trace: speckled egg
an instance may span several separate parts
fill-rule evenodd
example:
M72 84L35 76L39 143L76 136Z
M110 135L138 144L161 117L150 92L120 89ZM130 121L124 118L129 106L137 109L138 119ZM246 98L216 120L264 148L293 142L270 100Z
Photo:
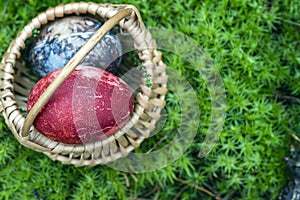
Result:
M116 132L127 123L133 111L133 103L134 99L130 87L120 78L108 72L98 68L87 66L80 66L73 71L67 78L57 89L43 108L34 121L34 126L42 134L55 141L70 144L78 144L94 142L110 136ZM29 112L40 96L61 71L61 68L48 74L39 80L32 90L28 98L27 108Z
M31 66L41 77L53 71L64 67L67 63L74 55L102 25L102 23L90 17L84 16L71 16L69 17L65 17L48 24L40 30L40 33L34 38L29 51L28 60ZM114 33L108 32L94 48L83 60L80 64L90 66L99 67L114 74L121 61L122 49L120 41Z

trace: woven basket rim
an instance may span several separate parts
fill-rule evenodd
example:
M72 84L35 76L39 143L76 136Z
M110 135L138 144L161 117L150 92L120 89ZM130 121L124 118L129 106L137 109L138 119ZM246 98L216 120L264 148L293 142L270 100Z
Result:
M80 2L61 5L51 8L33 18L18 35L16 39L12 41L8 49L4 55L0 64L1 90L0 92L1 96L0 111L4 117L6 123L18 141L23 145L39 152L42 152L54 160L58 160L65 164L72 164L76 166L92 166L109 162L125 156L140 145L149 135L150 131L154 129L156 123L160 116L160 111L165 105L164 99L167 91L167 76L165 70L166 66L161 59L161 53L157 51L155 42L152 38L150 33L146 28L137 9L133 5L119 4L101 4ZM128 123L116 133L103 140L91 143L75 145L65 144L53 141L40 133L32 126L29 135L25 137L21 135L21 131L24 124L25 118L19 109L14 95L15 69L18 61L21 57L20 51L25 48L25 41L32 36L33 30L38 29L43 25L69 14L75 14L80 15L89 14L106 18L110 18L120 11L126 9L132 9L131 15L119 22L121 28L128 31L134 41L135 49L139 51L139 58L143 61L143 65L151 76L154 86L150 89L141 84L141 92L136 95L138 103L135 107L134 113ZM122 145L126 143L130 145Z

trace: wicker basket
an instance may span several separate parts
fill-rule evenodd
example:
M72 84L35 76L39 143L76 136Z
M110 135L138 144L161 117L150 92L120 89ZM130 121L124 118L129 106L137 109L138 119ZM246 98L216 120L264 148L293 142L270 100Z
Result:
M150 33L145 27L138 11L133 5L117 5L107 4L85 3L72 3L51 8L40 14L29 23L18 35L16 39L12 41L0 64L0 83L1 87L0 94L1 98L0 111L4 117L6 123L16 138L21 144L38 152L42 152L48 156L53 160L58 160L65 164L72 164L76 166L94 166L100 164L104 164L125 156L139 146L145 138L149 137L150 133L155 127L156 122L160 117L160 113L165 104L164 98L167 91L166 87L167 83L166 66L161 60L161 53L157 51L155 42L152 38ZM60 143L49 139L37 131L32 124L38 113L47 102L56 89L67 77L75 68L77 65L96 43L118 22L124 32L128 32L134 41L134 46L138 53L143 66L151 76L152 88L147 87L143 78L140 88L140 92L136 93L135 97L137 102L134 107L134 112L127 124L113 135L100 141L86 144L74 145ZM27 73L27 69L25 63L21 58L21 53L25 48L25 41L32 36L33 31L50 22L70 14L83 15L92 15L100 17L107 20L93 36L94 40L90 39L76 54L52 83L34 106L30 112L26 113L27 98L36 81Z

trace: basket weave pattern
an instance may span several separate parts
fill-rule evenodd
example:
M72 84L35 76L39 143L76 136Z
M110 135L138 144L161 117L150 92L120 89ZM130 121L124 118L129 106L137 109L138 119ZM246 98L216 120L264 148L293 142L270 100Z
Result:
M165 104L164 98L167 91L166 87L167 83L166 67L161 58L161 53L156 50L156 43L152 38L150 33L145 27L138 11L134 6L128 5L96 4L97 3L72 3L51 8L35 17L18 35L16 39L12 41L0 64L0 112L4 117L6 123L16 138L21 144L38 152L42 152L54 160L58 160L65 164L72 164L76 166L92 166L100 164L104 164L125 156L140 145L145 138L149 137L150 133L155 127L156 122L160 117L160 113ZM137 103L132 116L126 125L113 135L100 141L79 145L64 144L51 140L40 133L32 125L29 134L22 134L22 130L26 117L23 110L26 110L27 98L36 81L28 73L24 62L21 58L21 51L25 49L25 41L32 36L33 31L50 22L70 14L84 15L87 14L98 16L105 19L109 19L123 9L132 9L131 15L120 21L119 24L121 28L129 33L133 40L135 49L139 51L139 57L148 74L151 75L152 87L148 88L144 83L140 87L141 91L136 94Z

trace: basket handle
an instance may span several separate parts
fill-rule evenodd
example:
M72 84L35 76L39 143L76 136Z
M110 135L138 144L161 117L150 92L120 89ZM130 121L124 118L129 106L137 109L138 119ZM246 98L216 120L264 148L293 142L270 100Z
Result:
M119 21L131 15L132 9L127 8L120 11L116 14L107 20L95 33L80 49L70 60L49 86L46 89L34 105L28 114L23 125L21 135L23 137L28 137L30 129L36 117L41 110L51 97L56 90L63 82L72 72L83 59L104 36L107 32L113 28Z

